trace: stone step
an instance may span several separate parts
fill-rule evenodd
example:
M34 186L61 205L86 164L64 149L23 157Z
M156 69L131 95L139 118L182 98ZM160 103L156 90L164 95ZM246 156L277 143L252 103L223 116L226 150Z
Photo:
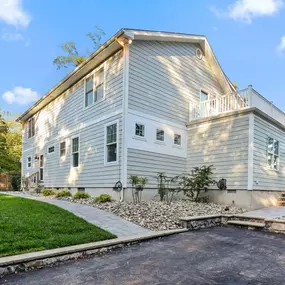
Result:
M265 224L260 222L241 221L237 220L231 220L233 221L228 221L228 224L231 225L244 227L253 228L257 228L259 229L264 228Z
M281 197L277 200L280 201L285 201L285 197Z

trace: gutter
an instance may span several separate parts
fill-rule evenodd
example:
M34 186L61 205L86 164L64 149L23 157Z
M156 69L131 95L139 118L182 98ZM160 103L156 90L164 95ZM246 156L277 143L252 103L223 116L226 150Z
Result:
M76 74L80 72L87 64L100 54L108 47L117 40L117 38L124 34L124 30L121 29L120 31L107 41L98 49L92 54L82 63L72 71L61 81L57 84L41 98L19 117L15 120L18 122L22 122L22 118L29 114L30 112L44 100L52 94L59 88ZM69 87L65 88L68 89Z

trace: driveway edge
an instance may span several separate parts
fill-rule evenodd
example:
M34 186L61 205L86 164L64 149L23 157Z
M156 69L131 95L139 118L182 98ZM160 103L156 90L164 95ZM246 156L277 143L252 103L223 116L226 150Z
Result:
M90 243L71 246L47 250L4 257L0 258L0 276L26 271L53 265L53 264L70 260L80 259L91 255L104 253L113 249L122 247L143 241L162 237L185 232L189 230L184 228L185 229L178 229L154 232L127 237L122 237L113 239Z

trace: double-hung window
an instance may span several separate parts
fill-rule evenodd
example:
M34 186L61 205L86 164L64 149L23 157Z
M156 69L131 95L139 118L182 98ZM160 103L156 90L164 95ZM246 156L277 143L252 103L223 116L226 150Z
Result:
M36 119L32 118L28 121L28 138L30 138L34 136L35 134L35 120Z
M164 141L164 130L160 129L156 129L156 140L159 141Z
M96 102L104 98L104 66L97 71L95 73L95 96L94 101Z
M279 170L279 141L276 140L270 137L268 137L267 148L267 161L268 167L275 170Z
M145 137L145 125L137 123L135 125L135 135L141 137Z
M78 167L79 165L79 137L74 137L76 138L72 138L72 166L74 167Z
M93 86L93 76L91 76L85 80L85 107L86 107L93 104L94 99Z
M85 107L87 107L91 105L95 102L99 101L104 98L104 67L103 67L98 70L92 75L85 80Z
M106 140L105 138L106 146L106 162L108 163L113 162L117 162L118 156L117 158L118 150L117 152L118 147L117 136L117 123L116 123L106 126Z
M31 168L32 164L32 158L33 157L29 156L27 158L27 168Z
M40 171L39 180L42 181L43 181L43 172L44 160L44 156L42 155L41 154L39 159L40 165Z
M66 142L64 141L60 143L60 157L64 157L66 154Z

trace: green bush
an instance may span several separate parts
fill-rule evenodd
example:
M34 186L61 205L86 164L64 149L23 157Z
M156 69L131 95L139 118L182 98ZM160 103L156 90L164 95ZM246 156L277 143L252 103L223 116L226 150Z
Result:
M45 196L51 196L56 194L55 191L54 191L50 189L45 189L43 190L42 191L42 195Z
M112 200L110 195L106 194L101 194L101 195L95 198L94 201L97 203L102 203L111 202Z
M21 176L20 174L18 175L13 175L11 180L11 184L14 191L20 191L21 187Z
M74 194L74 199L86 199L90 197L91 196L87 193L83 192L78 192Z
M56 197L58 198L63 197L71 197L72 196L71 192L65 189L61 191L56 193Z

